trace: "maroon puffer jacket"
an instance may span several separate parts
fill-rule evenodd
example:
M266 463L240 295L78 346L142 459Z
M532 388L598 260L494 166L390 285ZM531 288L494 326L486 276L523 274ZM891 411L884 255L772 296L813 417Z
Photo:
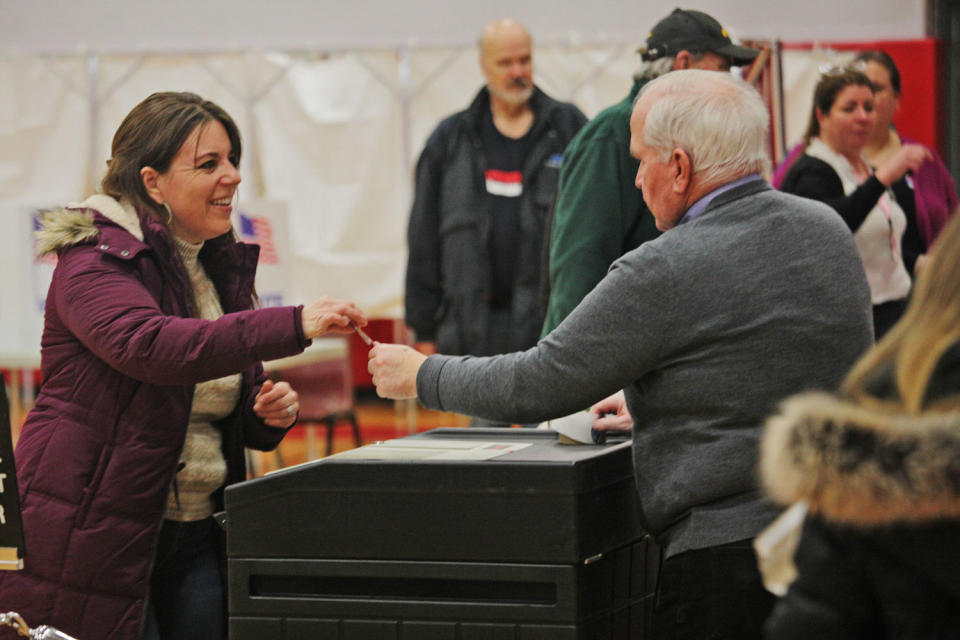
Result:
M138 214L101 195L84 204L101 209L67 209L47 216L45 231L60 255L47 298L42 346L43 385L23 428L15 452L26 542L25 571L0 575L0 611L18 611L31 626L50 625L81 640L138 640L143 619L154 547L165 504L185 436L195 383L239 372L243 373L241 400L233 414L219 422L230 483L245 479L244 446L267 450L276 446L286 432L263 424L252 412L253 399L264 379L261 361L300 353L310 342L303 337L298 307L248 310L259 249L223 237L207 242L200 257L219 294L225 315L214 322L191 318L192 299L166 228L144 214ZM134 236L138 219L143 239Z

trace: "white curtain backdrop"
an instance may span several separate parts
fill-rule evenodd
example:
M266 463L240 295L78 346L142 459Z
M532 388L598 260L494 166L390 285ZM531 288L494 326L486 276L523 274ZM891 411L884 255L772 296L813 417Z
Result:
M0 354L39 354L43 296L51 266L33 259L33 212L80 200L97 188L104 170L112 136L126 112L151 92L163 90L193 91L222 105L238 122L244 141L240 206L271 203L265 211L285 210L283 224L275 225L276 234L288 229L288 237L277 239L279 258L290 280L283 297L287 302L305 302L322 295L353 299L373 316L402 316L403 273L406 257L405 233L412 188L412 169L425 139L441 118L466 106L482 84L473 47L371 49L324 54L239 51L213 54L150 54L0 55L0 169L0 214L5 223L0 239ZM550 45L535 49L536 82L554 97L576 102L589 116L625 96L638 60L631 44L617 43L601 45Z
M355 300L373 317L401 317L406 245L405 233L412 188L412 171L424 141L441 118L468 105L482 83L473 46L354 50L326 54L241 51L212 54L148 54L0 55L0 149L0 219L5 221L0 246L0 359L39 355L42 304L52 265L33 259L33 212L83 199L100 184L114 131L129 110L152 91L191 90L222 105L238 122L244 141L239 207L272 220L278 263L267 268L271 281L257 283L271 302L300 303L325 295ZM632 41L602 44L554 44L535 47L535 81L552 96L574 102L589 116L624 97L639 59ZM801 138L809 114L812 92L821 63L847 60L851 54L815 49L807 51L789 50L782 55L785 145L787 150Z

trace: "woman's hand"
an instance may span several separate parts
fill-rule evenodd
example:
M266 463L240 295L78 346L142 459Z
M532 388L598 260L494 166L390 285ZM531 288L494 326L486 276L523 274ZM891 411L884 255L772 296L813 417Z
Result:
M380 397L392 399L417 398L416 380L419 369L427 356L405 345L375 343L374 347L369 351L368 371L372 374L377 393Z
M627 409L624 392L620 391L590 406L590 411L598 415L592 425L593 429L599 431L609 431L628 432L632 430L634 422L632 417Z
M275 383L270 380L266 380L256 397L253 409L255 414L262 419L267 425L280 428L286 428L292 426L296 421L299 409L299 397L297 392L292 389L288 382L282 381Z
M882 184L887 187L900 179L909 171L916 172L925 161L932 158L930 151L924 146L917 144L905 144L888 160L876 170L875 175Z
M353 329L352 324L362 327L367 325L367 319L364 313L351 302L323 297L303 307L302 316L302 325L305 336L309 339L315 338L328 333L350 333Z

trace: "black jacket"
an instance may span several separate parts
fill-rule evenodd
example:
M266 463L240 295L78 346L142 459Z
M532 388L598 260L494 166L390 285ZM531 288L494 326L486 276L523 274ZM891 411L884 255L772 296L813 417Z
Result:
M782 191L824 202L836 210L848 225L852 232L856 232L886 190L875 176L871 176L849 195L845 195L841 179L829 164L820 159L804 154L797 159L784 178L780 187ZM906 219L906 226L901 241L901 250L905 266L909 274L913 274L917 257L924 252L924 244L920 235L917 219L914 191L904 178L890 185L897 203L904 212Z
M490 230L488 196L485 184L485 162L481 139L482 116L490 107L489 94L484 87L466 110L445 118L428 138L416 169L415 194L408 227L409 255L406 276L405 316L418 341L434 341L441 353L485 355L491 276L488 240ZM513 349L530 347L537 341L543 317L538 301L545 224L554 204L562 155L566 146L587 119L574 105L558 102L536 88L530 102L534 115L531 148L523 168L523 193L521 197L519 253L513 300Z
M786 503L805 498L811 507L795 558L798 576L767 622L766 637L772 640L809 639L849 639L892 640L960 638L960 349L953 347L939 365L927 398L938 401L936 409L912 416L874 409L822 394L803 396L786 402L782 414L768 422L762 458L763 477L773 496ZM891 397L889 376L881 376L876 384L881 397Z

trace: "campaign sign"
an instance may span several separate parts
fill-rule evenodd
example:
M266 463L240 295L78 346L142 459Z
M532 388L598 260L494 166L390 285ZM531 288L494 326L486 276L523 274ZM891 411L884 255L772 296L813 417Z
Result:
M0 570L15 570L23 568L24 540L20 510L13 453L13 448L9 409L5 387L0 383Z

